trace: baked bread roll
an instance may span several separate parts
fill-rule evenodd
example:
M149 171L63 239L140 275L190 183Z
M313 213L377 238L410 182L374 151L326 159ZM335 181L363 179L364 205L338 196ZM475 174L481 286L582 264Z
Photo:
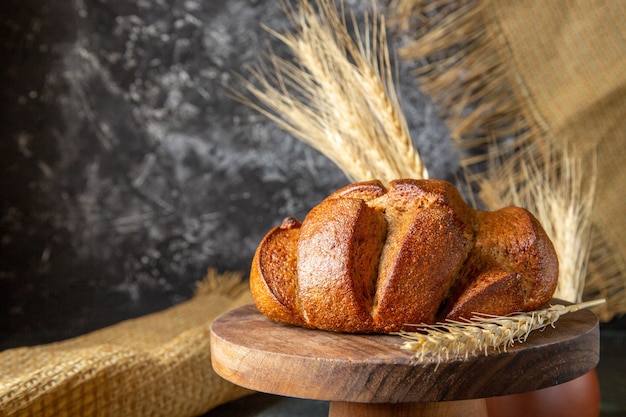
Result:
M557 286L558 262L554 247L535 217L522 208L510 207L493 212L476 211L465 203L454 186L444 180L393 180L387 189L378 181L356 183L336 191L309 212L302 223L293 218L287 218L264 237L253 258L250 277L252 295L259 310L270 319L288 324L337 332L360 333L385 333L411 329L410 325L470 317L476 312L500 315L538 309L550 300Z

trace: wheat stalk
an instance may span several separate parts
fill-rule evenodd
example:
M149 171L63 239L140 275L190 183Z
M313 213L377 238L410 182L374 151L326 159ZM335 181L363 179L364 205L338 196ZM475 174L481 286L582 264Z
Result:
M256 101L241 92L235 92L235 97L266 116L292 135L320 151L335 163L353 181L376 179L386 182L399 178L427 178L427 171L411 140L408 127L395 93L384 20L374 6L371 22L367 13L365 18L366 30L362 36L353 14L351 21L357 35L352 37L342 9L341 15L331 0L317 0L314 6L305 0L300 0L296 9L283 4L286 15L297 30L282 34L267 28L269 32L288 47L293 56L292 60L283 59L271 51L268 55L269 66L260 64L250 70L251 78L238 77L243 87Z
M544 329L548 326L554 326L558 319L565 314L596 306L605 302L605 300L596 300L587 302L570 305L553 305L544 309L526 313L516 313L505 316L497 316L477 313L472 319L457 321L448 321L431 325L422 325L416 326L416 330L411 332L404 331L398 333L405 341L401 348L412 353L418 361L435 360L438 365L441 361L453 358L466 358L482 354L487 355L491 352L505 352L516 343L522 343L526 341L531 332Z

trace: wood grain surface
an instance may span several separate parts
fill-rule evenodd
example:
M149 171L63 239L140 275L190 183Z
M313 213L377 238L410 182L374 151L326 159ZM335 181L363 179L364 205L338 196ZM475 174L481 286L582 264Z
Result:
M211 329L211 351L213 368L219 375L236 384L253 390L293 397L352 403L394 403L451 401L490 397L534 390L562 383L582 375L595 367L599 359L599 337L598 320L592 312L583 310L565 315L552 327L533 332L525 343L517 344L505 353L492 352L487 356L464 358L451 358L438 364L433 361L418 362L407 352L401 349L402 340L396 335L369 335L341 334L307 329L275 323L264 316L251 304L226 313L213 322Z
M488 417L486 404L484 399L471 400L419 403L364 403L330 402L329 417Z

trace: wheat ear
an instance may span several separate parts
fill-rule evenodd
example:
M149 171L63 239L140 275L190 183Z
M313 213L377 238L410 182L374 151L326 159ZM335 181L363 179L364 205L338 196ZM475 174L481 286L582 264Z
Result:
M296 9L283 3L284 11L296 30L282 34L267 28L274 36L288 47L293 56L291 60L279 57L271 50L268 56L269 65L260 64L250 70L250 79L239 77L242 86L252 98L241 92L235 94L236 98L265 115L291 134L320 151L335 163L351 180L360 181L377 178L385 182L399 178L427 178L427 171L411 140L408 127L395 93L383 18L374 7L371 20L367 14L365 20L367 29L361 34L353 14L351 21L357 35L352 37L344 14L339 12L333 2L326 0L317 0L314 6L305 0L300 0Z
M459 321L448 321L431 325L417 325L415 331L397 333L405 340L402 348L414 354L418 361L434 360L438 363L454 357L465 358L482 354L487 355L491 352L505 352L516 343L524 343L531 332L553 326L560 317L568 313L596 306L605 302L605 300L595 300L571 305L553 305L547 308L527 313L516 313L505 316L497 316L482 314L476 314L472 319Z

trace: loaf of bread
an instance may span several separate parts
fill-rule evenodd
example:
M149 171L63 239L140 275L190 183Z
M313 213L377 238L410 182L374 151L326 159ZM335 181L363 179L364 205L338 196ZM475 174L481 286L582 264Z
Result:
M256 251L251 267L250 282L253 298L259 310L270 319L288 324L337 332L362 333L384 333L411 329L411 325L470 317L476 312L499 315L538 309L550 300L557 286L558 262L554 247L536 218L523 208L509 207L493 212L478 211L468 206L452 184L438 180L406 180L392 181L386 189L379 181L356 183L336 191L311 210L301 223L293 218L287 218L265 236Z

